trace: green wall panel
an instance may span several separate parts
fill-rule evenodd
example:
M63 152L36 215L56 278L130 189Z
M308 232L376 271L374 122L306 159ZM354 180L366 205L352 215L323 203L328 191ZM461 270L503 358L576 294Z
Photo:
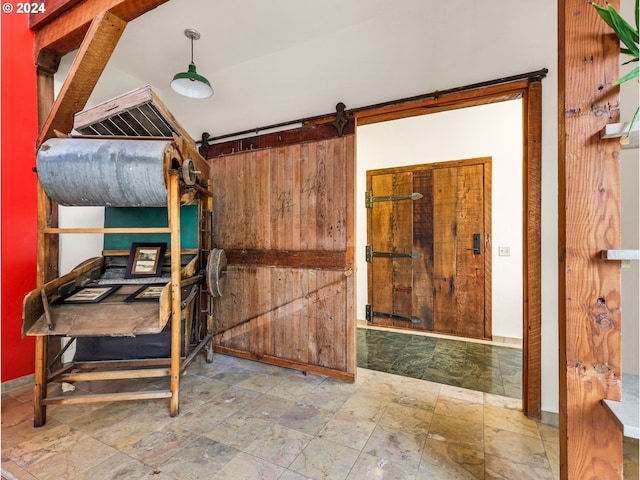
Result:
M117 228L134 227L138 228L153 227L168 227L168 221L167 209L163 207L105 207L105 228ZM133 242L167 242L167 248L171 247L170 234L152 233L137 233L133 234L104 234L104 250L129 250ZM181 249L198 249L198 205L190 205L181 207Z

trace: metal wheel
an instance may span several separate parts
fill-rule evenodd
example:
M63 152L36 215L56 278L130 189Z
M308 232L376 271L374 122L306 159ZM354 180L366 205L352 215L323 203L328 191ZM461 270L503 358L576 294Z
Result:
M226 255L223 249L212 249L208 257L206 272L206 279L207 289L210 295L214 297L221 297L226 283L227 263Z

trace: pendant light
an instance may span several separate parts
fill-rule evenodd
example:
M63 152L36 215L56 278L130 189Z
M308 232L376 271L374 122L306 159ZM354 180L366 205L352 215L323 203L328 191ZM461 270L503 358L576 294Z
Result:
M193 60L193 41L200 39L200 33L193 29L186 29L184 32L185 36L191 40L191 61L188 67L188 71L177 73L170 84L172 89L176 92L187 97L200 99L207 98L213 95L213 90L208 80L196 72L196 67Z

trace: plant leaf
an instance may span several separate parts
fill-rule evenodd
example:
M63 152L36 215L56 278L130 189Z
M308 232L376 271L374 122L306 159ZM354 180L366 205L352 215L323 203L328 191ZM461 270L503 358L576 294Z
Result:
M639 55L638 44L638 32L632 28L630 24L623 19L613 7L609 5L607 9L609 12L614 31L622 43L637 56Z
M611 20L610 13L608 9L596 3L591 3L591 4L596 10L599 15L606 24L613 29L615 29L613 24Z
M640 66L633 69L633 70L622 77L615 82L614 85L619 85L625 82L635 78L638 78L640 74Z
M633 128L640 118L640 107L638 107L630 124L629 131L628 129L628 134L630 134Z

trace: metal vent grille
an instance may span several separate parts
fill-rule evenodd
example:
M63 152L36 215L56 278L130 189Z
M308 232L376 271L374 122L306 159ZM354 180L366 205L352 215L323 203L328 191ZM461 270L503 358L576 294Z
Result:
M86 126L78 130L80 134L87 135L126 136L154 137L157 136L169 137L178 132L165 120L156 107L150 104L145 104L124 112L115 115Z
M174 133L184 138L190 138L166 107L148 85L134 90L83 111L76 113L74 120L74 130L81 135L90 136L147 137L173 137Z

